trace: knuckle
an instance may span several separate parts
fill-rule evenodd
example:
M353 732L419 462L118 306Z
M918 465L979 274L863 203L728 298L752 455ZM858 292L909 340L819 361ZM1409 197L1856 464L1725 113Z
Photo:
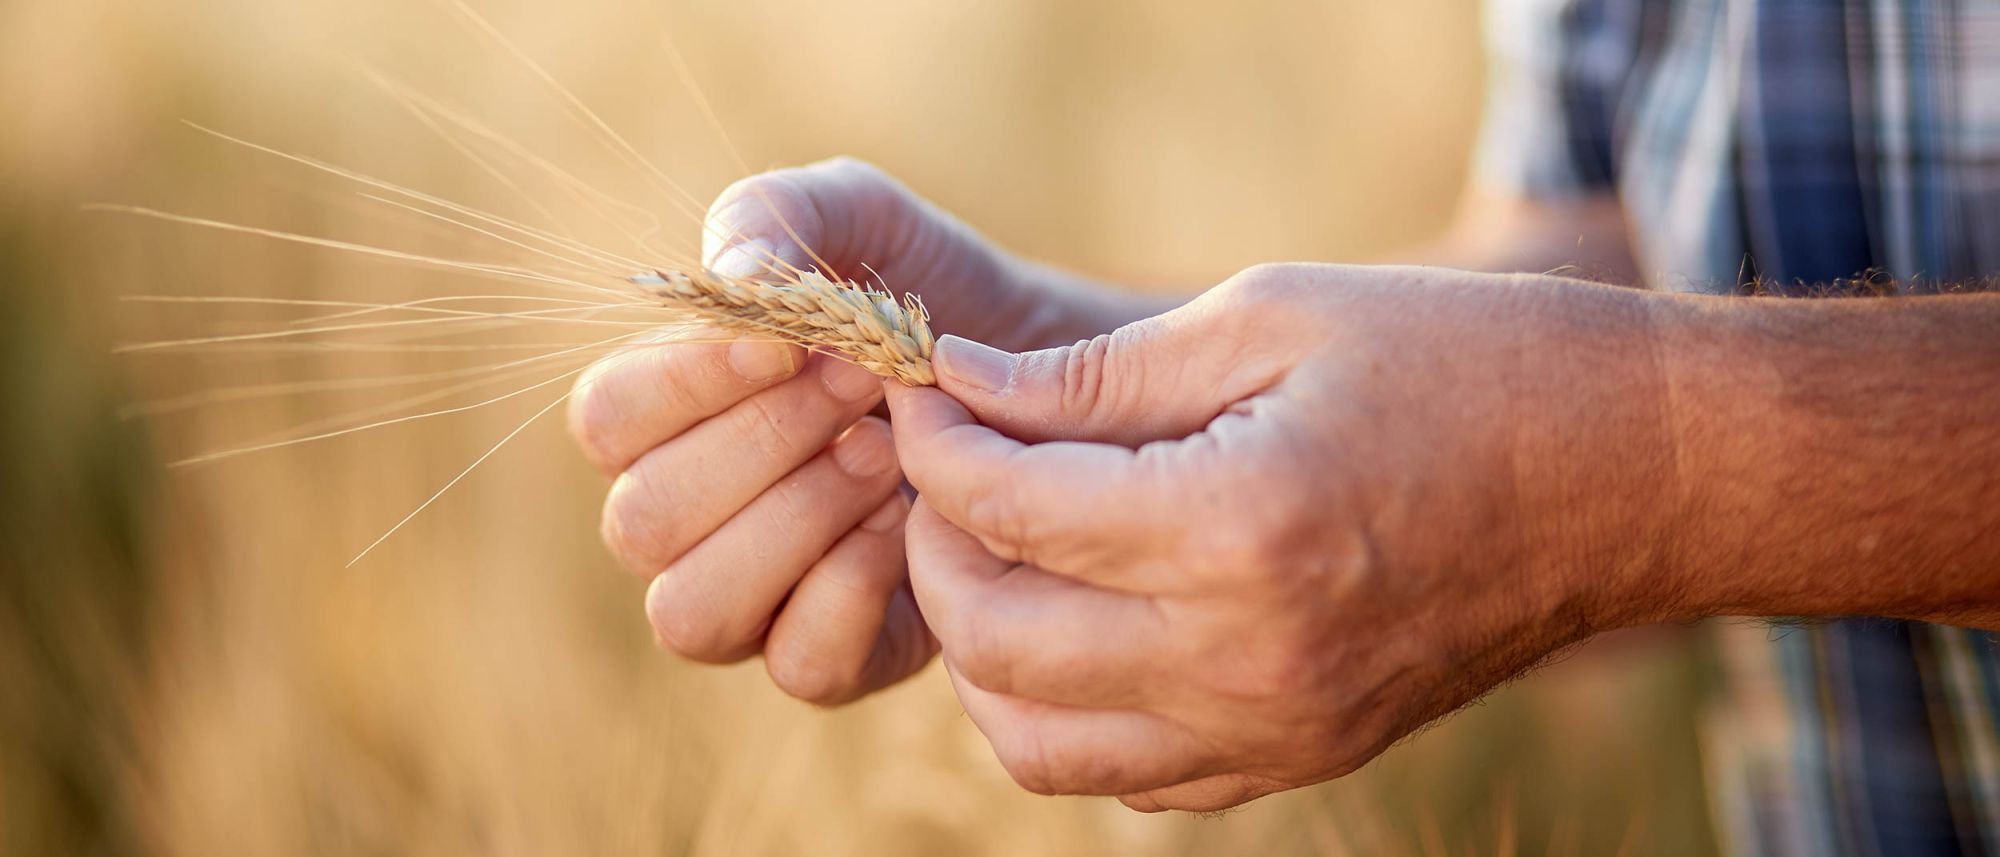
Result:
M1020 559L1028 549L1031 534L1024 513L1021 499L1005 480L986 480L969 488L963 505L966 529L1004 558Z
M777 533L797 532L812 526L813 522L826 516L828 507L839 503L845 498L836 490L829 490L832 486L814 483L828 474L840 474L837 467L825 466L814 476L791 476L769 489L758 499L759 507L757 516L763 526Z
M1271 524L1254 513L1244 510L1228 515L1220 525L1202 528L1186 534L1191 552L1202 564L1238 581L1252 581L1261 579L1276 569L1283 559Z
M757 460L774 461L786 459L795 453L790 437L795 423L810 416L795 409L781 407L771 396L750 396L741 404L745 411L741 430L737 434L744 446L741 453Z
M1025 790L1045 796L1108 793L1120 790L1126 775L1124 767L1111 755L1082 746L1067 750L1056 747L1031 723L1011 733L1005 745L996 744L996 755L1011 777Z
M837 590L848 603L870 603L890 597L905 580L902 556L896 549L900 547L900 539L895 535L854 530L845 539L873 539L875 548L867 558L857 561L821 561L808 572L809 576L824 585Z
M1216 292L1218 298L1245 309L1268 307L1276 309L1296 305L1301 291L1307 288L1306 279L1301 273L1308 267L1295 263L1261 263L1245 269L1227 279Z
M1305 645L1298 634L1284 633L1260 645L1260 650L1247 660L1243 673L1249 694L1265 699L1295 700L1316 690L1322 670L1322 656Z
M688 409L705 407L702 403L717 403L737 381L728 363L728 345L693 343L671 348L651 347L613 355L587 369L573 387L566 411L568 432L594 464L608 471L623 467L635 453L634 444L639 439L627 428L636 420L670 419ZM663 442L671 437L651 438L652 443Z
M994 747L997 759L1010 776L1021 788L1038 795L1051 796L1061 793L1052 767L1047 745L1040 732L1030 725L1013 730L1004 741L996 741Z
M1296 634L1273 631L1267 628L1253 638L1234 641L1222 650L1228 656L1214 658L1205 666L1203 685L1229 698L1265 705L1274 703L1282 707L1294 703L1304 694L1316 691L1322 668L1319 655L1305 650L1303 646L1295 642ZM1309 724L1288 724L1283 731L1288 738L1300 734L1297 730Z
M961 615L948 631L941 629L937 632L951 637L944 645L959 673L972 684L993 693L1008 695L1014 690L1013 661L1000 634L995 631L995 623L975 612Z
M1080 414L1102 413L1116 408L1116 391L1110 371L1110 358L1116 345L1121 344L1117 332L1099 335L1062 350L1060 373L1062 381L1060 405L1065 413Z
M1140 321L1068 346L1030 353L1023 358L1031 363L1025 369L1032 376L1059 380L1056 405L1061 413L1075 418L1093 440L1133 441L1129 422L1146 407L1148 377L1158 371L1143 359L1145 339L1158 335L1158 324Z
M647 392L670 406L680 406L718 399L718 393L741 386L741 380L729 362L730 344L726 342L714 343L695 342L674 346L661 352L666 365L646 374L654 383Z
M1126 778L1125 768L1114 758L1101 752L1078 752L1049 765L1050 784L1063 794L1104 794L1122 790L1121 784Z
M1218 524L1189 531L1185 536L1193 554L1203 560L1203 564L1240 583L1275 582L1283 577L1298 554L1299 541L1325 529L1325 504L1311 493L1311 486L1291 472L1271 472L1270 466L1257 462L1236 461L1226 470L1214 472L1201 481L1216 487L1204 495L1212 505L1204 508L1201 516Z

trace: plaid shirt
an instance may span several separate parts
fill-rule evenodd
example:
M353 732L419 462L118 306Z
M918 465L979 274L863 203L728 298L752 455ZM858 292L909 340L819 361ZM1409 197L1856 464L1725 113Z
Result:
M1913 292L2000 277L2000 0L1488 0L1493 88L1476 172L1488 184L1546 201L1615 193L1629 218L1637 262L1655 288L1729 292L1754 284L1779 291L1861 278L1892 278ZM2000 675L1994 634L1889 620L1854 619L1773 632L1724 627L1728 704L1704 723L1716 818L1728 848L1741 854L2000 854Z

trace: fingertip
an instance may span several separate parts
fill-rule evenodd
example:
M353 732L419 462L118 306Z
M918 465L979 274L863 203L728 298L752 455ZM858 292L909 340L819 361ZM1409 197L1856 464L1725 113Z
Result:
M940 515L921 494L911 503L911 507L904 519L904 532L906 555L913 584L917 583L921 567L928 566L927 562L940 540L948 538L956 528ZM922 595L920 583L918 595Z
M911 392L923 388L897 383L884 383L885 401L893 411Z
M940 516L936 512L920 493L911 502L910 509L905 519L905 530L907 534L935 527L940 523L944 523L944 519Z
M897 470L897 461L890 432L886 423L878 418L864 417L834 442L833 456L836 464L851 476L870 483Z
M663 584L665 574L655 574L648 584L642 600L642 605L656 648L665 651L671 648L668 640L662 630L667 597Z
M970 559L990 556L981 542L972 534L962 529L919 495L914 502L904 522L905 545L912 581L920 600L924 600L926 583L935 583L937 578L948 575Z
M1117 800L1129 809L1142 813L1157 814L1168 809L1149 793L1118 795Z
M895 531L907 518L912 504L899 491L893 493L873 512L859 524L860 528L867 531L886 534Z
M913 436L930 434L954 425L975 422L970 411L956 399L938 388L910 386L897 383L887 385L885 395L900 438L906 431Z

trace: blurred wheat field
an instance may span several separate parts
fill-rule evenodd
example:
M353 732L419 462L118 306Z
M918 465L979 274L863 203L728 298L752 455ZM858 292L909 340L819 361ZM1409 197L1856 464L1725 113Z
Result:
M1009 782L935 670L849 709L822 712L781 696L754 663L722 669L681 665L653 648L634 583L596 545L596 510L604 486L562 438L559 420L541 420L362 563L345 562L540 404L519 403L166 473L160 463L370 405L362 393L232 404L120 421L120 407L235 384L437 368L426 355L110 354L113 343L270 326L278 314L118 303L134 292L375 301L418 293L439 275L314 249L81 212L83 202L127 202L445 253L458 239L373 215L335 184L190 131L186 119L485 206L503 201L493 183L355 74L357 60L451 101L596 183L630 187L640 178L579 136L509 57L484 44L439 2L20 0L0 6L0 93L12 110L0 146L0 402L0 683L0 854L709 854L1704 853L1711 849L1692 733L1704 670L1687 649L1648 633L1610 640L1508 688L1338 783L1273 797L1221 817L1137 816L1109 800L1036 798ZM875 162L1016 252L1094 273L1190 291L1261 260L1384 257L1445 224L1478 120L1481 62L1472 0L1006 3L605 0L562 4L478 2L496 24L695 194L713 194L740 173L660 56L659 34L670 34L753 169L848 153Z

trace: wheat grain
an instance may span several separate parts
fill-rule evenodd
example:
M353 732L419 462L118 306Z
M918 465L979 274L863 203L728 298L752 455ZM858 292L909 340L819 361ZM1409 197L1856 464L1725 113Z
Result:
M831 350L869 371L914 386L935 386L936 379L930 360L935 341L924 308L914 296L906 295L900 302L890 293L849 281L836 281L816 271L806 270L787 275L782 282L730 277L710 272L654 271L631 279L663 306L728 329L776 335L805 346Z

